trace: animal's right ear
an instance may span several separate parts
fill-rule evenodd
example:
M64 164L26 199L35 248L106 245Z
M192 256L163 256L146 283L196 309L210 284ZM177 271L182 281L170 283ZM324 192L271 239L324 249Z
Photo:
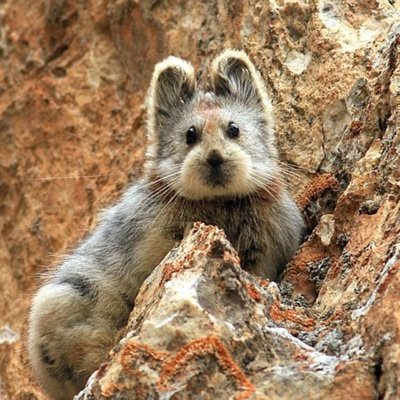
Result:
M196 79L193 66L188 62L180 58L171 56L156 65L153 75L147 99L148 116L150 127L150 133L161 127L171 118L172 113L179 111L187 101L191 99L196 89Z

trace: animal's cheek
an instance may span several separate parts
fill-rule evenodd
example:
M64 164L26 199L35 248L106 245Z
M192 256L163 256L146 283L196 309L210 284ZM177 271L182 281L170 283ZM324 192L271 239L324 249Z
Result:
M205 159L204 150L204 146L199 145L192 149L184 158L182 164L182 170L185 169L185 170L190 169L196 169L198 168L204 163Z
M198 154L188 154L184 160L182 166L181 171L181 175L182 177L186 182L194 179L194 180L198 181L201 177L201 173L202 159L200 155Z
M252 161L251 157L243 148L238 145L230 145L232 146L227 146L226 151L226 158L228 162L240 168L246 167L244 168L248 169L251 169Z

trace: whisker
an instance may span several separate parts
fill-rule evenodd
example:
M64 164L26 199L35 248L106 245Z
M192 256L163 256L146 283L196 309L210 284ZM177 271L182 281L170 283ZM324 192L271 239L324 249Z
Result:
M294 171L302 171L302 173L307 174L311 173L310 172L309 170L303 167L296 165L291 164L287 162L282 161L278 159L277 158L277 163L283 168L288 169Z
M87 138L71 132L67 130L63 129L58 129L57 132L61 132L67 135L69 135L77 138L82 141L84 141L91 144L96 144L97 142L95 140L91 139L87 139Z
M297 169L286 164L279 162L279 170L284 173L297 177L300 179L304 179L304 175L309 175L309 173L307 170L303 169ZM300 171L305 171L303 172L298 172Z
M266 181L265 184L269 186L271 185L271 183L277 184L291 191L297 192L299 189L299 187L298 187L292 183L289 182L285 180L280 179L276 179L272 181ZM258 178L261 179L263 178Z
M34 178L31 180L35 181L39 181L58 180L79 179L91 179L101 177L120 176L121 176L121 173L117 174L107 174L89 175L69 176L60 176L40 177Z
M165 214L164 213L164 212L171 203L178 197L178 193L175 193L173 197L165 204L157 214L157 215L154 219L152 224L151 225L149 229L153 228L156 223L157 223L160 216Z
M23 226L17 227L12 229L12 233L16 233L25 231L29 231L35 228L35 226L38 226L42 224L43 222L55 217L56 216L52 215L50 216L44 217L40 217L40 220L35 220L28 224L24 224Z
M168 175L162 176L154 180L149 181L148 183L142 186L142 188L146 188L159 182L161 182L173 177L174 177L180 174L180 171L177 171L173 173Z
M256 186L257 186L267 192L273 199L277 201L278 199L278 198L275 193L273 193L268 184L272 182L264 181L262 180L253 175L251 177L252 182L256 184Z
M292 179L297 182L304 182L304 177L303 177L286 172L288 171L283 171L281 170L280 172L282 176L286 179Z
M174 185L176 185L179 181L179 176L178 176L170 182L163 182L163 185L155 190L154 192L150 193L151 201L151 203L149 203L143 204L143 208L146 207L148 208L149 204L153 205L155 203L161 200L162 201L170 196L170 194L174 192L175 190ZM178 173L173 173L175 174L170 174L173 175L178 175Z
M269 181L271 183L279 183L289 188L294 190L298 190L299 189L297 183L296 186L293 182L289 181L284 177L286 176L282 177L279 175L274 175L267 173L263 171L256 170L251 172L254 174L254 173L260 178L265 179ZM303 180L300 181L303 183Z
M264 176L272 177L275 179L280 179L280 175L282 175L288 178L293 178L302 182L304 181L304 177L283 169L279 169L279 171L274 173L275 174L271 174L265 171L260 170L256 170L257 172L258 173L263 175Z
M142 204L141 207L138 208L136 212L141 212L145 209L149 209L156 203L165 199L174 191L173 187L172 187L168 185L162 187L158 190L153 193L149 194L150 196L150 201L147 202Z
M299 188L291 182L284 179L280 176L278 175L274 175L257 170L253 170L251 175L256 177L260 180L264 182L266 184L277 183L281 184L286 187L289 188L293 189L298 190Z

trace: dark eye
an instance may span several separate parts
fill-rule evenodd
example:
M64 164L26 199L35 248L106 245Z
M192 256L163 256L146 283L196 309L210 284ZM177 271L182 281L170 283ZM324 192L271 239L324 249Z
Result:
M193 126L191 127L190 127L186 134L186 142L188 145L192 145L196 143L197 141L197 134L196 130L194 126Z
M237 138L239 136L240 132L239 128L237 124L233 122L230 122L228 126L227 132L229 136L229 137L233 138Z

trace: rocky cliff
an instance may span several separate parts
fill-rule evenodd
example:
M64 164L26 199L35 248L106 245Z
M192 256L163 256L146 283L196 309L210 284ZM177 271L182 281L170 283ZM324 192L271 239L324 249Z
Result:
M176 269L166 281L163 265L154 272L154 283L147 282L142 290L141 304L132 314L126 337L91 382L92 397L99 398L126 393L155 393L189 399L189 388L200 398L313 398L400 399L400 272L400 140L398 130L400 119L400 5L398 0L337 1L212 1L196 2L105 0L82 2L59 0L27 2L6 0L0 4L0 360L0 397L7 399L46 399L29 374L23 342L29 302L37 284L37 275L57 264L58 255L64 253L95 224L96 211L116 199L125 185L140 176L145 144L143 102L153 65L167 55L174 54L190 60L204 77L208 61L225 47L244 48L262 72L275 106L277 138L289 185L305 213L309 234L279 285L260 281L240 270L235 254L218 229L201 227L181 247L195 257L200 236L213 248L213 240L223 244L224 254L192 269ZM188 311L175 309L182 318L188 314L197 333L177 335L168 348L160 337L142 336L160 310L148 306L150 293L160 293L159 305L174 293L177 284L187 288ZM201 282L203 302L193 315L191 301L190 278ZM136 373L110 385L124 362ZM159 331L173 334L176 321L172 320ZM144 368L152 373L146 382L137 379ZM206 287L214 288L215 300L211 305ZM206 387L216 391L208 397Z

